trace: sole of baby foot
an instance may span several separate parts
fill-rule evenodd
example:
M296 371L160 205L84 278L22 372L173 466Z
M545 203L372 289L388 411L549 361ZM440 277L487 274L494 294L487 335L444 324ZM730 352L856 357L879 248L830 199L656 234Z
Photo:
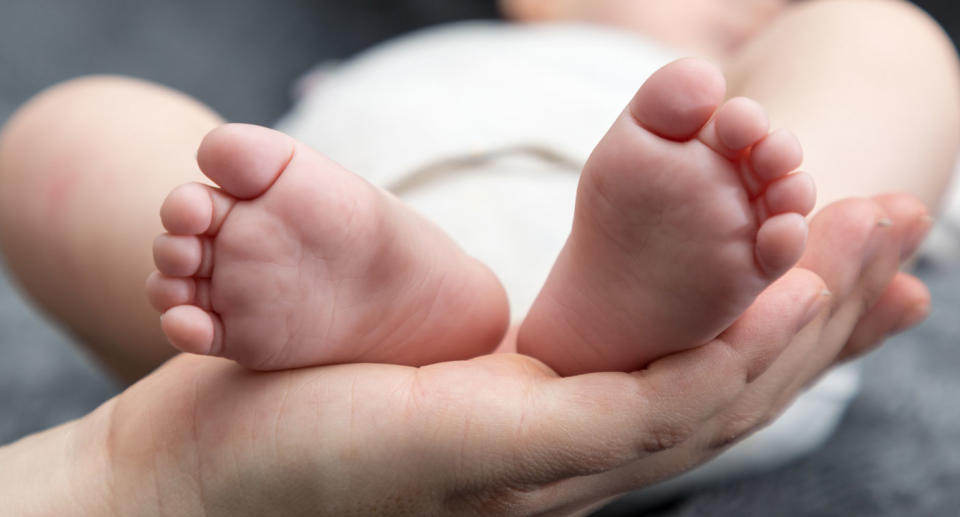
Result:
M809 175L795 171L802 161L802 151L795 137L786 130L771 131L764 109L751 99L735 98L723 103L726 82L717 68L701 59L683 59L661 68L644 84L589 158L579 183L573 229L545 285L521 327L518 338L518 351L534 356L564 375L606 370L625 371L637 370L656 358L706 343L736 320L760 292L795 264L803 252L807 229L804 218L815 205L815 187Z
M490 270L468 255L436 227L390 195L283 133L256 126L230 123L207 135L197 152L200 168L218 187L186 184L169 193L160 215L167 232L156 239L154 253L157 270L147 282L148 298L163 313L162 328L171 342L182 351L228 357L248 367L265 370L347 362L382 362L417 365L476 356L495 349L506 329L509 317L505 292Z

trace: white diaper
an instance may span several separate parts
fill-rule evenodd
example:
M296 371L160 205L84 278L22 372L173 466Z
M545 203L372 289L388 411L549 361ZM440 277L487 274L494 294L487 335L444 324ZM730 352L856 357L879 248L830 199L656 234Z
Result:
M500 277L508 292L515 321L521 319L537 294L570 229L578 173L587 156L639 86L655 70L679 55L635 34L584 25L523 26L474 21L432 29L390 42L312 76L296 108L277 125L375 184L391 190L442 227L471 254L486 262ZM851 365L833 371L798 400L778 421L700 469L631 497L657 498L713 480L775 468L816 448L830 435L859 386L859 369Z

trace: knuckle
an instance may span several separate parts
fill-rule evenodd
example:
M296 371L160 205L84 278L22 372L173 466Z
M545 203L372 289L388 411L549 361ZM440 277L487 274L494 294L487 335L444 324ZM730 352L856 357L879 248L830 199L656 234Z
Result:
M692 436L694 431L691 426L678 422L673 423L662 424L642 434L637 445L638 449L642 456L653 454L677 447L688 440Z

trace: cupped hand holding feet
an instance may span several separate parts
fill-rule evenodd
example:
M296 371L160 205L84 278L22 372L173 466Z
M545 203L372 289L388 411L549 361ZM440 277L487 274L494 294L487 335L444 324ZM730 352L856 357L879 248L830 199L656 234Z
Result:
M905 195L849 200L826 207L807 227L803 217L813 206L813 185L805 174L792 172L801 160L799 145L786 131L769 133L763 109L745 98L722 104L724 81L717 71L694 59L665 66L646 83L595 151L582 176L573 232L516 342L498 343L507 323L506 298L494 276L430 224L385 193L278 132L234 124L210 133L199 150L200 167L220 188L187 184L169 195L161 215L168 232L154 244L158 271L147 281L151 302L164 313L163 331L183 351L227 357L249 368L270 369L365 361L395 364L344 364L262 374L213 357L180 356L84 420L110 457L110 491L146 504L216 514L487 514L576 513L624 491L664 480L705 461L773 419L803 388L837 361L866 352L888 335L920 321L930 303L923 284L897 269L930 227L923 204ZM530 355L489 352L497 347ZM633 372L576 374L607 369Z
M922 204L904 195L871 200L850 200L829 206L811 222L809 246L799 265L767 288L733 325L708 344L654 361L644 370L631 373L595 373L562 378L534 358L505 353L417 368L382 364L347 364L278 372L255 372L220 358L180 355L84 419L61 431L57 457L71 459L58 478L72 481L66 508L126 514L152 512L185 515L474 515L573 514L624 491L664 480L707 460L775 417L805 386L840 359L865 352L889 334L915 323L930 299L923 285L897 268L930 225ZM39 469L26 441L0 452L4 465L20 465L19 478ZM24 502L24 493L2 494L15 480L0 483L0 499ZM59 500L45 493L34 508L53 506Z
M183 351L231 358L247 367L263 370L352 362L380 362L415 366L482 355L496 348L507 327L508 313L505 292L490 270L463 252L435 226L386 193L280 132L252 126L226 125L208 134L198 150L199 167L219 188L189 183L170 193L160 214L168 233L158 237L153 250L158 271L147 281L150 300L164 314L162 328L172 343ZM804 216L814 207L815 195L811 177L795 170L803 157L797 140L785 130L771 132L762 107L741 97L722 104L726 83L719 69L700 59L672 62L654 74L641 88L590 157L581 176L572 232L539 296L519 330L517 351L541 360L560 374L635 370L660 357L707 343L731 325L765 288L796 263L802 253L807 232Z

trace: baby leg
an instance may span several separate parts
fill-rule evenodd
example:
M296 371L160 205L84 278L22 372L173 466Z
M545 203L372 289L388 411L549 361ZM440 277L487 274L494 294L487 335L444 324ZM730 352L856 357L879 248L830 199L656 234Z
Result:
M11 117L0 134L0 242L9 271L36 303L86 344L94 354L114 375L127 382L138 379L175 353L161 332L156 315L143 294L143 280L152 268L150 244L155 234L162 230L157 214L165 194L178 183L203 179L195 161L196 146L204 134L223 122L216 114L199 103L175 91L141 81L115 77L92 77L69 81L38 94Z
M907 192L922 199L933 213L941 200L956 160L960 141L960 71L952 43L935 21L907 1L826 0L794 3L768 28L751 41L725 66L731 95L743 95L758 100L767 110L774 126L789 127L804 144L804 170L815 178L818 189L818 207L849 196L865 196L889 192Z

